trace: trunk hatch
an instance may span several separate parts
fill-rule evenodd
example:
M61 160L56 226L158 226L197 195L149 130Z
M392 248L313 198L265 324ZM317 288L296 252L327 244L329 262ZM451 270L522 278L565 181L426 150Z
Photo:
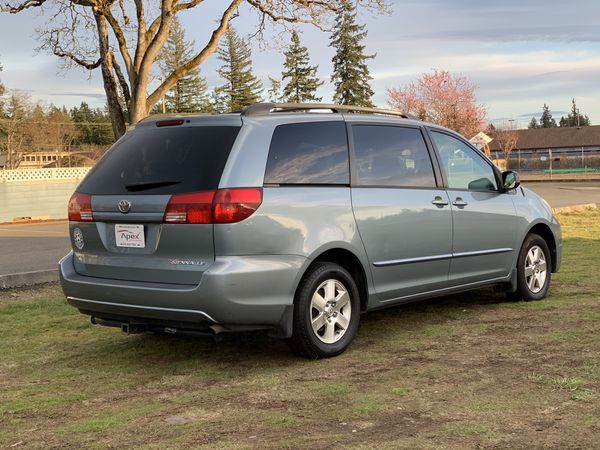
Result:
M70 227L74 242L75 270L82 275L123 280L164 283L197 284L205 271L214 261L213 224L163 224L166 207L173 194L215 190L218 186L223 169L241 126L197 126L157 128L146 125L127 134L114 145L89 173L76 191L91 195L94 222L71 222ZM81 237L82 248L78 248L76 234Z

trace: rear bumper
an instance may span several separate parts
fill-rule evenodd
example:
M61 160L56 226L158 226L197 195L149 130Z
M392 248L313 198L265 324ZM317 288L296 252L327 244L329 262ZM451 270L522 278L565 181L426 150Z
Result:
M204 273L199 285L182 285L126 281L84 276L75 271L73 260L74 256L72 251L59 262L61 284L69 303L85 314L104 319L128 320L149 323L177 322L186 324L193 328L218 324L225 328L285 328L291 316L294 295L306 258L294 255L226 257L218 257L213 265Z

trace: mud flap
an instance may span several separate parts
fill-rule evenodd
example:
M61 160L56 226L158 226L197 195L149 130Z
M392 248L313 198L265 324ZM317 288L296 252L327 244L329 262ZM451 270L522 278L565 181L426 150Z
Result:
M269 336L275 338L283 339L287 339L291 338L293 331L293 317L294 305L287 305L280 319L278 325L269 332Z
M518 279L518 275L517 268L513 268L511 272L510 277L508 281L494 286L494 290L497 292L502 292L511 294L517 292L518 288L517 285Z

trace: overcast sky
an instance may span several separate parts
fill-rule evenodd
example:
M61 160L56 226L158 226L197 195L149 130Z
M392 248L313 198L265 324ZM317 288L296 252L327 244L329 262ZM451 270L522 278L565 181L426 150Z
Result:
M386 88L399 86L418 78L419 74L437 68L464 75L478 86L477 99L487 107L490 121L514 119L525 125L533 115L539 116L544 103L548 104L557 120L570 109L571 100L574 96L582 113L588 114L595 125L600 123L600 2L589 0L505 0L498 2L479 0L396 0L390 2L392 10L390 15L359 14L359 20L367 25L369 34L365 42L368 53L376 53L377 57L370 61L376 105L386 106ZM44 54L36 54L35 28L44 24L47 18L35 12L26 12L16 16L0 14L0 63L5 67L0 78L7 88L27 91L34 99L72 107L84 100L97 107L105 104L100 76L76 69L66 72L60 72L57 58ZM319 76L326 81L319 93L325 102L331 100L333 90L329 80L332 52L328 45L328 34L303 26L301 40L309 49L313 64L319 64ZM280 77L283 59L279 36L270 31L266 36L271 48L263 48L256 39L252 41L254 70L268 88L267 76ZM206 0L202 6L182 17L189 39L195 40L198 48L207 38L217 17L222 0ZM256 16L244 8L233 24L243 34L250 34L256 27ZM211 87L221 83L216 73L220 61L212 56L201 68Z

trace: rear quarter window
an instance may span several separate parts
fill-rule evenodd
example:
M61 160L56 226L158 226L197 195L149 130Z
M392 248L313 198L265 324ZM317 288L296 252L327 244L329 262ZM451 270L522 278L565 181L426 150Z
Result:
M141 128L123 136L93 168L77 190L93 195L148 194L172 194L217 189L225 165L240 128L232 126L201 126L177 128Z
M268 184L338 184L345 185L349 184L349 160L345 122L337 122L310 122L280 125L276 127L271 141L264 182Z

